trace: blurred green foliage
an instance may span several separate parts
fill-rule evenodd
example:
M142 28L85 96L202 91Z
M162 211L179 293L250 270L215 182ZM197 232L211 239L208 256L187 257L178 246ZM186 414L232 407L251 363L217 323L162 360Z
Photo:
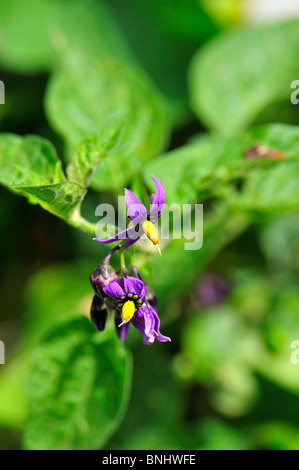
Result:
M0 182L4 188L0 193L2 254L0 336L6 345L6 364L0 367L0 448L55 449L299 449L299 376L291 358L291 343L299 338L299 216L299 135L297 107L290 105L290 83L298 78L299 20L260 26L245 24L238 2L213 2L188 0L110 2L102 0L2 0L0 6L0 78L6 84L6 103L0 110ZM132 329L125 345L116 339L112 317L105 333L97 333L88 321L92 294L88 277L108 249L91 241L96 222L94 211L99 202L115 202L126 184L144 200L152 189L151 173L164 182L168 204L204 204L204 236L202 249L186 252L183 239L164 242L162 259L141 244L136 250L136 262L146 281L156 290L162 332L172 337L172 342L145 347L138 332Z

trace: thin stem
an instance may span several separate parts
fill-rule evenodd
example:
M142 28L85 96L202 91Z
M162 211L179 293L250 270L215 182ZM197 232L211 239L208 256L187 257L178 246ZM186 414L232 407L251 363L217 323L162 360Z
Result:
M76 210L72 213L71 217L67 219L68 223L76 228L77 228L85 232L95 234L96 226L96 225L89 222L81 216L80 212Z
M121 246L119 251L120 259L120 271L124 273L128 272L127 271L125 263L125 252L123 246Z
M130 262L131 266L134 266L135 264L135 246L131 246L130 249Z

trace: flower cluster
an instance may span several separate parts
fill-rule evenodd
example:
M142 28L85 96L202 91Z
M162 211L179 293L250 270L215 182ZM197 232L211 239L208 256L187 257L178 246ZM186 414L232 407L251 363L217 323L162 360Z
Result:
M122 268L119 275L115 271L110 264L111 256L118 250L122 250L132 245L145 233L154 244L158 246L159 240L158 233L154 224L159 219L165 203L165 192L161 182L152 176L156 186L156 194L152 196L152 203L150 213L133 193L126 188L125 192L128 214L134 225L109 240L94 239L102 243L110 243L124 239L124 245L120 243L112 249L90 276L90 282L95 292L91 308L91 321L98 331L104 331L109 310L114 312L115 324L118 336L122 341L127 338L130 322L143 336L143 343L150 345L156 340L160 342L170 341L170 338L160 334L160 320L156 311L156 298L150 287L144 283L136 269L132 266L130 276L126 269ZM139 234L141 228L143 233Z
M142 280L135 269L132 277L125 273L119 278L109 263L114 248L107 256L90 276L90 280L95 292L91 308L91 320L98 331L104 331L109 310L113 310L115 314L115 324L118 336L122 341L127 338L130 322L143 336L144 340L144 344L151 344L156 340L163 342L170 341L170 339L160 333L160 320L155 309L156 300L151 289Z

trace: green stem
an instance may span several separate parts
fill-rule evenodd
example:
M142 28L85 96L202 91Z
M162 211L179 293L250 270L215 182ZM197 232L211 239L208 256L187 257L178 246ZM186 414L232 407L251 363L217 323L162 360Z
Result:
M123 273L127 272L126 266L125 263L125 254L123 246L122 246L119 251L120 259L120 269Z
M67 220L70 225L83 231L84 232L95 234L96 226L96 224L93 224L88 221L82 217L79 211L80 210L75 210L72 214L70 218Z
M132 246L130 248L130 262L132 268L135 264L135 248L136 247Z

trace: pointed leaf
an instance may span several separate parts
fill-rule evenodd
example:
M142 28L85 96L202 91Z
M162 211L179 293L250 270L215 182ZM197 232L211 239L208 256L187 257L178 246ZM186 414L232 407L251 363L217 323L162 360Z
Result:
M39 450L96 449L101 448L116 429L126 409L130 391L131 373L131 365L128 355L117 338L114 331L101 333L96 332L89 321L84 317L74 318L59 325L46 337L36 352L33 370L28 388L29 398L29 416L25 432L25 445L26 449Z

